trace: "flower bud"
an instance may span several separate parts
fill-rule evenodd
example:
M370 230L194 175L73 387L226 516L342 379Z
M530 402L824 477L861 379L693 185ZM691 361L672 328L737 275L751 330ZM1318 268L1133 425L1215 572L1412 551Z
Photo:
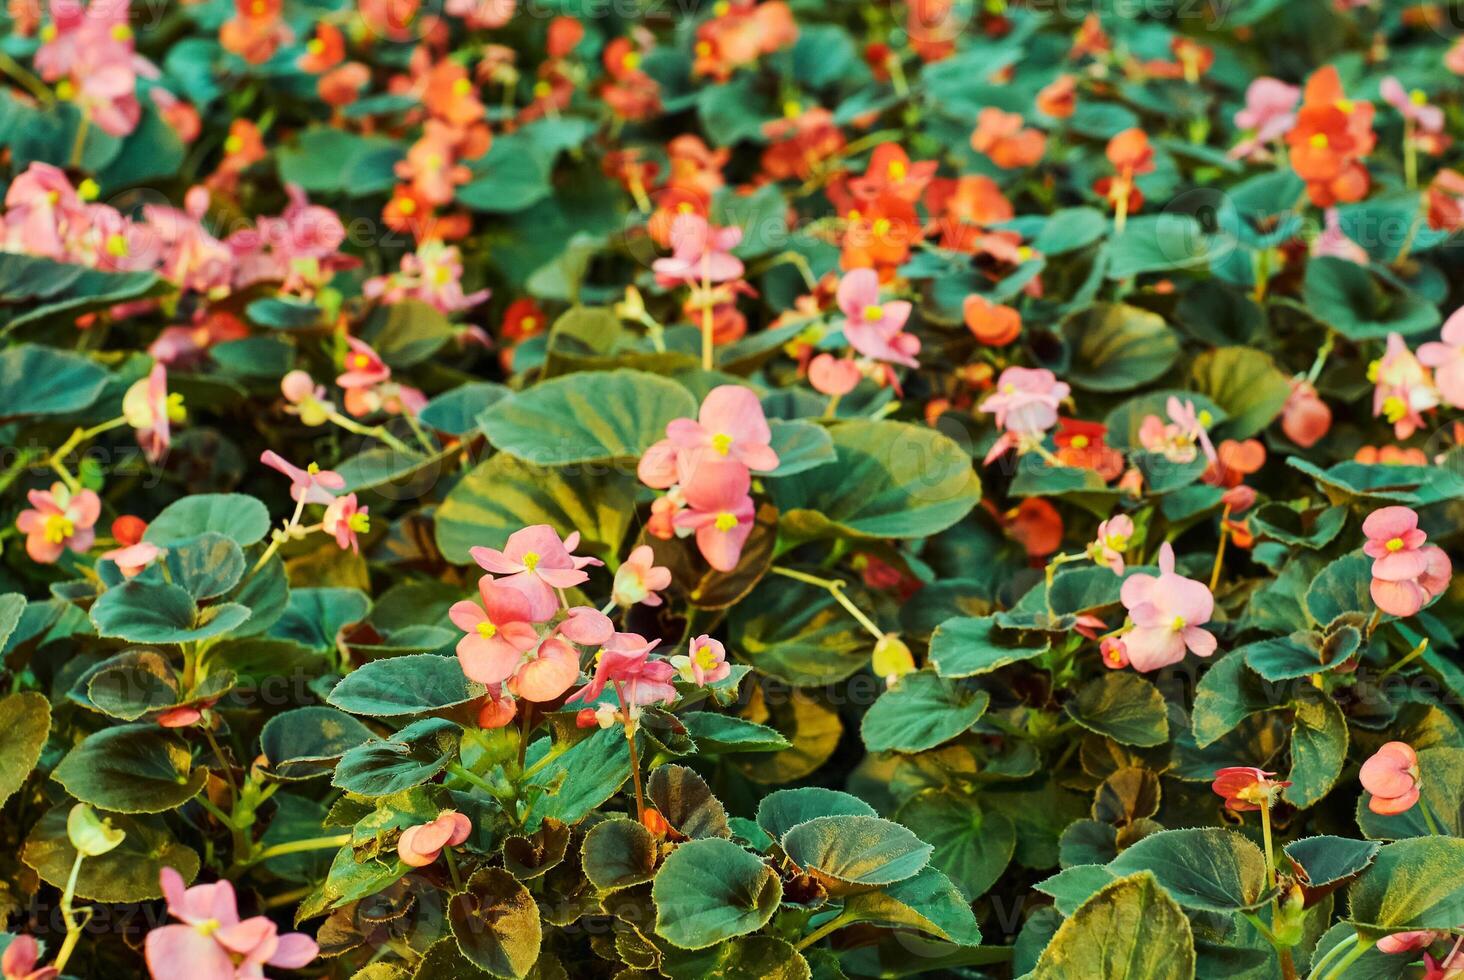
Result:
M112 827L110 821L99 817L89 804L79 803L70 810L67 820L67 834L72 845L81 854L88 857L94 857L106 854L122 843L126 835L124 831Z

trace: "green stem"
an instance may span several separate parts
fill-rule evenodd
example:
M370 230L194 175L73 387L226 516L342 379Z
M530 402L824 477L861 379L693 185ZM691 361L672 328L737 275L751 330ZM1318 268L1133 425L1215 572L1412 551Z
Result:
M1360 937L1354 932L1341 940L1325 953L1313 966L1308 975L1309 980L1319 980L1323 975L1323 970L1327 968L1353 944L1357 943Z
M1225 553L1229 535L1228 521L1232 508L1227 504L1222 511L1219 535L1219 540L1209 583L1209 590L1213 594L1218 585L1222 570Z
M702 355L702 370L711 371L714 366L713 350L714 346L714 322L710 291L710 252L702 256L702 276L701 283L703 307L701 313ZM707 248L711 247L709 242Z
M0 51L0 71L9 76L33 95L42 105L53 105L57 98L50 88L35 75L26 69L10 55Z
M840 605L847 611L877 640L883 639L886 634L882 629L850 600L843 592L845 585L843 581L822 578L794 570L778 567L770 567L770 572L827 590Z
M1364 942L1359 938L1357 944L1331 968L1330 972L1326 976L1327 980L1341 980L1347 968L1369 950L1374 944L1370 941Z
M337 412L332 411L327 416L330 421L349 432L365 437L375 438L385 443L395 450L404 454L415 454L413 450L395 436L382 425L372 426L365 426Z
M1277 887L1277 881L1273 858L1273 848L1271 822L1269 812L1270 803L1268 799L1260 809L1263 837L1264 856L1268 883L1273 890Z
M796 944L794 948L800 951L817 942L831 933L853 921L853 917L846 912L842 912L822 926L816 929Z
M635 739L628 706L625 701L620 680L615 680L614 686L622 715L625 719L625 731L628 743L631 773L634 788L638 822L645 825L645 806L640 771L638 749Z
M259 571L278 550L284 541L288 539L291 530L298 524L305 505L305 495L302 490L294 512L282 531L276 531L270 544L250 571L251 576Z
M1429 638L1425 638L1417 645L1410 652L1380 673L1378 679L1380 680L1392 674L1423 654L1429 646Z
M338 849L350 843L352 838L351 834L336 835L292 841L274 845L259 851L252 859L252 864L275 857L314 850L329 849Z
M495 798L499 797L499 791L493 785L477 774L458 763L448 763L447 771L465 780L478 788L483 790Z
M57 974L61 973L74 950L80 938L84 922L78 923L74 914L72 904L80 868L85 856L78 850L60 901L60 906L67 931L66 937L53 965Z
M1441 832L1431 811L1431 809L1421 794L1417 802L1431 835L1440 836Z

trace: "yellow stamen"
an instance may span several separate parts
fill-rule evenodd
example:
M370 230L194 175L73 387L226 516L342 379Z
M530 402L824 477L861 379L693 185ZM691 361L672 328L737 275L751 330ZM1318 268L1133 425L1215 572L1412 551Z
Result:
M1187 625L1185 619L1181 616L1176 616L1171 625L1172 631L1179 632L1185 629Z
M453 95L460 98L468 96L472 91L472 84L470 80L466 78L459 78L452 84L452 91Z
M1071 448L1082 450L1088 447L1090 443L1089 437L1083 435L1076 435L1071 438L1070 443Z
M46 542L53 544L59 544L70 538L75 532L74 522L64 514L55 514L46 516L43 527L43 532Z
M359 534L369 532L370 528L370 522L368 513L356 512L349 517L347 521L348 526L352 532Z
M541 558L540 555L534 552L526 552L522 557L522 563L527 570L532 571L535 569Z
M891 180L896 181L903 181L906 177L908 172L905 164L902 161L896 160L890 163L888 169L888 173Z
M241 151L243 147L243 139L237 135L232 135L227 137L224 143L224 147L227 153L231 154L235 154Z
M486 639L493 638L497 632L497 626L490 621L484 620L477 625L476 630L480 636Z
M738 518L730 512L720 512L715 519L715 526L717 530L724 532L730 531L738 526L739 522Z
M862 318L867 321L878 321L883 319L884 313L882 306L878 305L867 305L862 311Z
M1329 144L1329 140L1326 134L1320 133L1315 133L1310 139L1310 145L1315 148L1321 149L1326 148Z
M728 455L734 439L729 435L725 433L716 433L711 440L712 447L720 455L724 456Z
M1385 547L1389 552L1397 552L1401 550L1405 547L1405 543L1401 537L1394 537L1386 542Z

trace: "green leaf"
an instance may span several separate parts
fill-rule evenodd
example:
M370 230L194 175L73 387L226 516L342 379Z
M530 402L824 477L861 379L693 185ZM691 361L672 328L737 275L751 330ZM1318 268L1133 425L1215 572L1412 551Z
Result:
M1123 232L1110 239L1107 249L1109 257L1107 276L1110 280L1130 279L1142 274L1203 266L1208 264L1216 246L1216 239L1207 235L1198 221L1190 215L1174 212L1151 215L1141 215L1130 219Z
M525 822L526 829L534 830L543 819L551 817L567 824L575 824L615 794L630 777L630 758L626 737L621 729L605 729L577 742L569 749L551 749L547 737L529 745L526 761L529 766L536 766L546 752L556 751L556 759L541 769L530 781L530 785L544 791L534 801Z
M1132 672L1107 672L1084 685L1073 700L1064 705L1068 715L1084 728L1124 744L1144 747L1162 744L1169 736L1169 727L1166 706L1162 695L1152 683Z
M192 882L200 869L200 859L196 852L176 840L161 816L103 813L103 817L125 834L122 844L103 855L82 860L74 897L104 902L145 902L161 897L160 875L163 867L170 867L179 872L185 882ZM64 803L50 810L32 827L21 854L22 860L44 880L58 889L65 889L76 858L76 852L69 840L66 825L71 803Z
M455 436L463 436L477 429L476 417L497 402L511 393L506 386L492 382L470 382L448 390L432 399L419 413L419 420L428 428Z
M1453 930L1464 920L1464 838L1430 836L1397 841L1382 848L1370 869L1349 887L1349 920L1371 938L1387 933L1414 930Z
M1305 601L1307 610L1317 624L1325 626L1344 614L1357 613L1370 616L1375 608L1370 592L1372 560L1360 552L1354 552L1328 564L1312 582L1306 593Z
M914 928L943 940L966 946L980 945L981 939L980 929L966 899L945 874L933 867L926 867L913 877L880 889L852 896L845 905L845 914L854 916L857 921L873 922L896 927Z
M637 461L647 448L664 437L666 425L675 418L696 417L697 405L688 391L674 382L645 372L618 370L609 372L589 372L552 379L498 401L479 416L479 425L492 445L527 462L543 466Z
M1114 881L1097 892L1063 923L1038 961L1031 980L1161 980L1192 980L1195 976L1195 951L1191 927L1180 906L1160 887L1152 874L1140 873Z
M108 272L40 257L6 252L0 254L0 308L5 308L3 333L51 317L75 317L131 300L170 291L157 274L150 271ZM30 380L44 379L46 383L38 387L47 394L38 403L54 405L86 399L80 407L87 407L96 393L87 394L95 380L89 373L69 375L82 383L80 388L72 393L65 385L73 355L66 355L66 360L41 359L31 365L61 368L54 381L45 373L30 375ZM80 410L75 408L48 408L42 413L16 412L11 406L26 403L10 399L21 391L8 382L24 379L26 375L15 372L19 362L0 359L0 404L6 414L54 414ZM31 350L27 346L11 350Z
M905 803L897 813L899 820L932 846L931 865L945 873L965 897L973 899L985 893L997 881L1014 856L1016 845L1016 830L1012 821L1003 813L979 804L976 799L947 790L921 792Z
M438 718L426 718L413 723L386 739L372 739L346 750L333 772L332 784L360 796L381 797L399 793L431 780L444 770L457 754L458 728L453 722Z
M121 813L156 813L176 808L194 797L206 781L207 771L203 766L193 770L190 750L183 740L154 725L138 724L104 729L89 736L69 752L51 774L71 795L101 809Z
M1320 549L1331 543L1346 525L1348 509L1341 505L1305 508L1293 503L1276 501L1264 504L1251 513L1249 521L1253 533L1258 537L1276 541L1293 548Z
M680 716L680 720L702 754L776 751L787 748L791 745L782 734L773 729L736 716L707 711L693 711Z
M1300 630L1288 636L1257 641L1239 648L1235 652L1244 656L1247 666L1266 681L1291 680L1331 670L1343 664L1358 648L1361 637L1357 629L1349 626L1343 626L1329 635Z
M1304 882L1308 887L1316 889L1352 878L1362 873L1371 865L1380 848L1379 843L1332 836L1315 836L1294 841L1285 845L1284 850L1293 865L1304 873Z
M1065 916L1071 916L1090 898L1104 887L1121 877L1106 866L1091 864L1081 864L1067 868L1058 874L1044 880L1036 885L1037 890L1052 897L1056 908Z
M21 344L0 352L0 418L59 415L77 413L91 406L100 395L108 379L107 371L85 356L31 344ZM21 256L0 253L0 278L4 275L6 263Z
M843 815L856 816L876 816L876 811L861 799L848 793L820 787L801 787L774 791L761 799L756 812L756 823L775 841L780 841L789 830L816 817Z
M389 192L395 183L394 165L405 156L406 146L402 142L383 136L366 136L330 126L304 130L293 144L281 146L276 153L281 180L298 185L309 192L341 193L351 198Z
M965 516L979 500L981 485L968 454L950 438L930 428L892 421L851 421L833 426L831 434L838 462L771 482L773 499L782 512L785 530L798 537L899 538L927 537L947 528Z
M789 858L805 871L811 873L834 895L847 894L866 886L886 885L911 877L927 864L933 849L903 826L878 817L851 815L817 817L793 827L782 838L782 847Z
M795 685L806 686L840 681L869 663L875 640L853 619L825 589L771 575L729 612L730 648L739 650L760 672ZM860 592L852 589L848 591L858 604Z
M435 513L435 535L444 557L456 564L471 564L470 549L475 546L502 547L510 534L526 526L547 523L563 537L578 529L582 535L580 552L608 556L616 552L635 516L635 481L624 473L569 472L539 467L501 452L478 465L453 487Z
M17 692L0 699L0 804L4 804L23 784L37 764L50 732L51 714L49 702L44 695L36 692Z
M373 347L385 363L397 370L408 368L426 361L455 336L455 330L446 315L430 304L419 300L406 300L386 306L377 306L361 328L361 337Z
M1272 697L1257 675L1247 668L1244 655L1233 652L1222 657L1210 666L1197 685L1192 721L1195 740L1199 748L1205 748L1225 736L1251 715L1280 707L1280 702Z
M1312 313L1343 336L1354 341L1381 339L1395 332L1407 337L1427 331L1438 325L1441 319L1437 305L1412 291L1401 289L1375 275L1367 268L1346 259L1325 256L1307 264L1303 287L1303 300Z
M368 662L350 673L337 684L326 699L329 704L354 714L379 717L389 717L433 713L463 704L482 695L481 688L467 680L455 658L428 654L416 654Z
M473 166L477 178L457 188L456 198L460 204L477 211L499 214L512 214L524 211L552 194L549 178L554 166L554 155L536 142L529 133L511 133L495 138L488 152Z
M959 683L946 680L927 670L905 674L868 709L861 722L861 733L867 749L872 752L896 751L914 753L934 748L966 732L984 713L990 701L987 691L964 688Z
M663 956L660 966L661 973L670 980L809 980L812 976L808 962L789 942L767 935L740 936L704 950L688 952L669 952Z
M1215 437L1246 439L1264 430L1280 413L1290 395L1290 381L1269 355L1250 347L1225 347L1203 353L1190 366L1195 389L1221 407L1230 418L1214 429Z
M370 729L356 718L332 707L313 705L289 710L270 718L261 730L260 745L268 767L275 778L288 780L307 779L329 774L335 763L346 751L375 737Z
M725 807L712 794L705 781L692 769L675 764L660 766L651 772L646 789L651 802L674 830L689 838L718 837L731 837Z
M593 886L602 891L611 891L650 881L654 875L658 852L656 841L645 827L637 821L616 816L597 824L586 834L582 847L582 862L585 875Z
M210 531L190 541L176 545L168 549L166 560L170 581L186 590L193 599L201 601L224 594L238 584L245 571L245 560L239 545L224 535Z
M1227 912L1255 909L1269 900L1264 857L1259 848L1248 839L1235 832L1217 828L1198 828L1156 832L1145 837L1122 851L1107 867L1119 876L1145 871L1151 872L1159 884L1183 907L1198 911Z
M1180 348L1178 336L1159 315L1143 309L1123 304L1100 303L1067 317L1060 330L1072 349L1072 363L1064 378L1077 388L1103 392L1129 391L1154 381L1167 371L1178 356Z
M1283 797L1296 808L1306 808L1319 802L1335 786L1345 764L1349 741L1347 722L1339 706L1331 697L1312 688L1310 694L1303 692L1293 704L1295 710L1291 733L1292 766L1287 778L1293 784L1283 790Z
M770 446L778 454L779 466L767 475L774 478L793 475L836 461L836 454L828 428L806 420L791 420L769 419L771 434Z
M656 911L655 933L675 946L685 949L703 949L761 928L767 922L781 901L782 889L778 875L755 856L727 839L709 838L682 843L666 858L651 887Z
M112 717L133 722L147 714L175 705L179 700L178 681L172 667L163 656L151 650L133 650L109 659L84 675L85 685L85 699L91 707Z
M292 641L319 651L334 649L341 630L366 618L371 607L371 601L360 589L337 587L295 588L290 590L288 606L277 622L270 629L270 636Z
M702 131L708 134L716 146L729 146L744 140L763 142L763 126L775 117L751 74L744 74L725 84L707 86L702 88L696 101Z
M542 929L538 907L529 891L508 872L498 868L482 868L469 879L464 890L453 895L448 904L448 920L460 951L472 963L496 978L526 978L538 959L542 940Z
M250 617L250 611L243 606L232 603L222 603L200 609L186 590L180 586L161 582L132 579L108 589L93 605L89 615L100 636L115 638L137 643L187 643L218 636L233 630Z
M270 515L264 504L254 497L242 494L194 494L181 498L166 507L149 524L143 539L162 548L195 538L207 532L216 532L230 538L242 548L261 540L270 530Z
M1324 470L1308 460L1294 456L1287 459L1288 465L1299 470L1317 482L1332 503L1376 507L1386 503L1398 503L1416 508L1464 496L1464 477L1452 466L1414 466L1379 464L1365 464L1350 460L1336 464Z
M931 635L929 647L930 659L940 677L959 678L987 674L1014 663L1032 659L1047 653L1049 646L1017 646L1014 640L1005 644L993 616L952 618L941 623Z

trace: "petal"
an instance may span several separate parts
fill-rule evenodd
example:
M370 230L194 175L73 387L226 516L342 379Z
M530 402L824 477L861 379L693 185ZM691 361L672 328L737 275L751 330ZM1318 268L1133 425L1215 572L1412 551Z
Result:
M864 308L877 303L879 290L878 275L873 269L859 268L846 273L841 280L837 292L837 301L840 308L848 317L860 317Z
M513 674L521 659L519 651L497 637L486 638L474 632L464 636L456 646L456 654L464 673L469 679L485 684L502 683Z
M1402 618L1414 615L1422 608L1427 597L1422 588L1413 581L1395 582L1374 578L1370 585L1370 594L1377 607L1384 613Z
M477 625L488 618L482 608L476 603L470 600L460 600L452 605L448 611L448 617L457 628L470 633L476 630Z
M210 937L187 925L167 925L153 930L147 934L145 942L145 956L150 974L154 977L185 977L189 980L235 980L235 967L227 951Z
M274 953L267 961L269 965L285 969L297 969L306 965L315 959L319 953L319 947L315 941L303 933L286 933L278 937L278 945Z
M758 397L751 389L738 385L720 385L711 390L702 403L699 414L700 425L708 432L729 434L738 444L744 441L765 445L770 441L771 433Z
M479 566L489 572L507 575L522 571L522 564L510 561L503 552L495 549L479 546L470 549L470 555Z
M1213 655L1217 648L1218 642L1215 636L1208 631L1197 627L1186 627L1182 632L1182 637L1187 648L1197 656L1206 657Z

